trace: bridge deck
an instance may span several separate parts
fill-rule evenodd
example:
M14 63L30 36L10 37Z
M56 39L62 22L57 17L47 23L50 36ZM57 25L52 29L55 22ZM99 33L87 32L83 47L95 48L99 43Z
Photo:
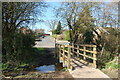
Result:
M110 78L98 69L93 68L89 66L87 66L78 60L74 59L73 58L72 67L73 65L73 70L69 70L70 74L75 78Z

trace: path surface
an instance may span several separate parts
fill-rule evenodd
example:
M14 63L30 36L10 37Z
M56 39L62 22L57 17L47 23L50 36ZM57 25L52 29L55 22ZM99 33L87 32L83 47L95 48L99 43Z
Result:
M74 77L72 78L108 78L107 80L112 80L110 79L109 79L109 77L101 71L98 69L93 68L89 66L85 66L83 63L78 60L74 58L72 64L74 67L73 66L74 69L73 70L69 70L70 74Z
M55 48L55 42L54 38L50 37L51 36L47 36L43 38L42 41L36 41L36 45L33 47L44 48Z
M55 39L54 38L50 36L46 36L44 39L43 37L41 41L36 41L36 45L33 47L44 48L55 48ZM56 43L67 45L68 45L68 42L66 41L57 41Z

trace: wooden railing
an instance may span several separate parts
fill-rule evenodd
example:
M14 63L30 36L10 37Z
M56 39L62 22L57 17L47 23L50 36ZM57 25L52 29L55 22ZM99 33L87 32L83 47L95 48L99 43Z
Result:
M82 45L72 44L68 45L56 44L55 47L56 45L56 50L57 56L60 62L62 62L64 66L66 65L68 69L72 69L72 64L73 58L75 58L81 61L82 62L83 62L94 67L94 68L98 67L96 65L96 59L97 61L96 56L97 52L96 51L96 45L86 45L80 44Z

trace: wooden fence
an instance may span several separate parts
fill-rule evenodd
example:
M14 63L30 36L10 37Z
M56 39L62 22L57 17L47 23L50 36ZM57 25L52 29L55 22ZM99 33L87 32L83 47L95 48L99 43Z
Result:
M67 45L57 44L55 45L56 49L56 53L58 53L56 55L59 60L59 61L63 63L63 66L65 66L65 64L68 69L72 69L72 62L74 58L75 58L81 61L81 62L85 62L83 63L93 66L94 68L98 67L96 65L96 59L97 61L96 56L97 52L96 49L96 45L86 45L80 44L82 45L73 44Z

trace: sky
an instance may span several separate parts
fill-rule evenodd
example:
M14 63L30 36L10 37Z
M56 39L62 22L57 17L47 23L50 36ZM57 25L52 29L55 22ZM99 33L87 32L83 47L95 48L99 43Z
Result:
M46 21L47 20L55 19L56 18L54 14L55 12L54 13L53 8L61 7L59 6L61 5L60 2L45 2L48 4L48 8L44 11L44 17L41 18L45 21L45 22L37 22L34 26L33 30L36 29L44 29L45 31L46 34L50 29L49 26L45 23ZM105 1L107 2L111 1L109 0Z
M48 20L55 19L55 17L53 9L55 7L59 7L60 5L60 3L58 2L47 2L47 3L49 7L45 10L44 15L45 16L41 18L45 21ZM48 25L44 22L37 22L35 26L34 25L34 29L42 29L40 28L45 29L46 34L50 29Z

